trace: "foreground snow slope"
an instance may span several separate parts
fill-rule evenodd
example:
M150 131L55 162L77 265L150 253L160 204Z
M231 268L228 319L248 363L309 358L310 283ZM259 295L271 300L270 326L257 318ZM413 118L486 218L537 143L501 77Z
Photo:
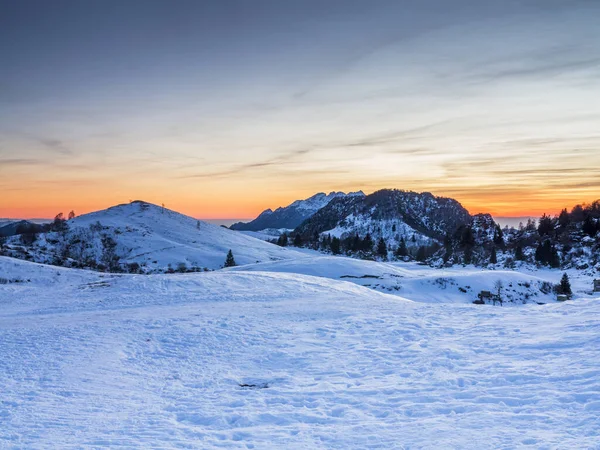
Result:
M481 290L496 291L496 282L502 281L502 295L505 300L510 300L517 304L533 302L554 302L555 294L542 292L543 282L557 283L562 275L557 271L540 271L536 274L507 271L457 267L445 269L437 269L412 263L388 263L369 261L343 257L311 255L307 257L290 260L270 262L228 269L232 271L263 271L283 273L296 273L347 281L383 292L395 294L415 301L440 303L453 302L471 302L477 299ZM591 286L591 280L587 279L587 285Z
M600 300L577 300L563 304L525 305L519 308L479 307L472 305L414 303L346 282L295 274L224 271L182 275L120 276L46 267L0 257L0 273L22 274L29 282L0 285L0 448L81 448L111 446L133 448L464 448L596 448L600 429Z

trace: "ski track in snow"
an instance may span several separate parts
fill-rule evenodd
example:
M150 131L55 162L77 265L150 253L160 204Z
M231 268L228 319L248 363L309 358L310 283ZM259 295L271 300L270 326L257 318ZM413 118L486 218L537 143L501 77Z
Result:
M111 276L23 263L21 270L32 278L31 283L0 285L0 448L95 448L109 446L128 448L465 448L600 448L600 302L596 299L581 299L563 304L527 305L516 308L482 307L465 304L426 304L413 302L342 281L285 273L223 271L188 275Z

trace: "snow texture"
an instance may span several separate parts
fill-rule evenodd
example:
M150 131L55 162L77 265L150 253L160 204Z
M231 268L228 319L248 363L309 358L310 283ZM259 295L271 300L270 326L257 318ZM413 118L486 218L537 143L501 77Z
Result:
M117 275L45 266L0 256L0 277L15 280L0 286L0 448L96 448L109 446L131 448L462 448L597 448L600 429L600 299L578 292L574 301L541 305L532 302L516 307L477 306L442 296L443 287L425 282L440 272L413 264L394 265L337 258L304 258L299 260L250 266L256 272L237 269L204 273L165 275ZM382 293L356 284L357 279L340 276L399 275L404 297ZM446 276L482 287L490 278L531 279L534 275L456 269ZM561 274L548 271L536 275L555 278Z

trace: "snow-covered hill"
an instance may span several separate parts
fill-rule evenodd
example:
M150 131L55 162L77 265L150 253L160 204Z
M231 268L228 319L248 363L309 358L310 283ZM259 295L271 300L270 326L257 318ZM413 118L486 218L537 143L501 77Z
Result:
M13 254L39 262L65 264L80 267L116 266L116 268L132 268L147 272L172 270L179 271L194 269L216 269L223 266L227 252L231 249L237 264L247 264L296 257L298 253L225 228L203 222L170 210L145 202L136 201L77 217L69 221L64 231L40 234L31 247L22 247L17 236L8 241Z
M413 302L343 281L290 273L229 271L165 275L118 275L42 266L0 256L0 272L30 280L0 285L0 448L321 448L344 449L383 448L596 448L600 431L600 299L582 299L540 306L532 303L516 308Z
M267 229L294 229L304 221L309 218L319 210L324 207L335 198L358 197L364 197L364 193L361 191L347 194L343 192L320 193L303 200L297 200L285 207L279 207L275 211L268 209L262 212L257 218L250 222L246 223L241 222L231 225L231 229L242 231L259 231Z

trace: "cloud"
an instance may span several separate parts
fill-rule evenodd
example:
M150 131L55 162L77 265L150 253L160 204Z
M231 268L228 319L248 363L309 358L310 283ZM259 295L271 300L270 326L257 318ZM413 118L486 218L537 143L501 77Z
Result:
M0 160L0 167L17 166L33 166L44 165L45 162L37 159L19 158L4 158Z
M38 142L45 146L51 150L60 154L65 155L71 155L74 153L66 147L63 141L57 139L47 138L37 138Z
M305 148L303 149L294 150L289 152L264 161L255 162L237 165L229 169L218 171L183 175L175 177L180 179L197 178L219 178L237 174L255 169L290 164L299 157L310 154L315 148Z
M598 72L590 69L596 69L600 68L600 57L589 58L573 59L566 61L559 61L547 62L547 60L536 62L534 58L522 57L514 60L514 62L518 62L520 66L512 68L508 67L493 67L485 68L478 72L465 76L465 81L475 84L480 83L487 83L491 81L499 81L505 79L541 79L545 80L549 77L576 72L588 71L588 78L596 80L598 76Z

